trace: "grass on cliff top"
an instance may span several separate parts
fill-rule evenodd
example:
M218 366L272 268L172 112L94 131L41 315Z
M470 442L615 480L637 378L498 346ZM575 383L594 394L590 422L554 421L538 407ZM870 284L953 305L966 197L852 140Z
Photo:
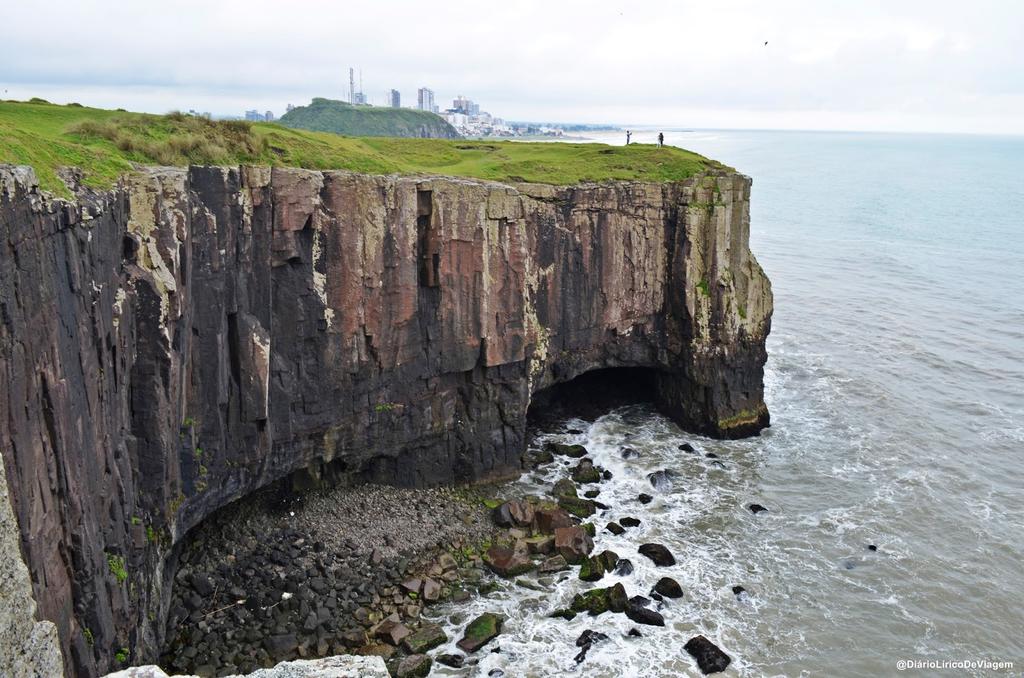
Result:
M276 124L209 120L176 113L161 116L81 107L74 104L63 106L33 100L29 102L0 101L0 162L33 166L42 188L65 197L71 195L56 174L59 167L79 167L84 173L84 184L96 188L108 188L135 164L172 166L249 164L347 170L375 174L440 174L506 182L519 181L561 185L607 180L674 181L684 179L706 169L723 165L682 149L638 144L622 148L600 144L537 143L400 138L357 138L286 128Z

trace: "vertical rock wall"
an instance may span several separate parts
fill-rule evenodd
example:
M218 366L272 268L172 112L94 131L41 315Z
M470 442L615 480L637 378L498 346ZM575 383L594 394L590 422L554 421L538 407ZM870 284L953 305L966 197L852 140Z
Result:
M130 648L135 662L153 657L168 595L164 584L177 544L187 530L227 503L301 468L346 479L413 485L503 477L518 472L530 397L540 389L602 367L633 366L657 369L660 406L684 426L713 436L747 435L768 424L761 381L771 312L771 288L748 249L750 180L719 171L669 185L623 182L563 188L534 185L511 186L447 178L405 178L267 168L154 169L137 172L108 193L80 192L76 204L41 196L26 168L0 167L0 449L40 618L56 623L70 674L86 676L113 669L118 650Z

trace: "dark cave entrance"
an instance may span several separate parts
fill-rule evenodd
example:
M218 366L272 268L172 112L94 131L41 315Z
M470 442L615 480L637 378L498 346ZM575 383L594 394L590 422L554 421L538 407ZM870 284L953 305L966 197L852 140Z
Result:
M641 404L656 406L658 399L658 379L662 372L654 368L638 367L617 367L599 369L586 372L568 381L554 384L533 394L528 412L528 423L531 428L544 430L557 423L571 417L593 420L618 407Z

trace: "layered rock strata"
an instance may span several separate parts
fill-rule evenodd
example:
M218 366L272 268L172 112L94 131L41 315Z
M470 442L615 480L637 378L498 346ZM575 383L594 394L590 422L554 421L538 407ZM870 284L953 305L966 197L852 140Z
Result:
M40 619L56 623L69 673L82 676L112 670L130 647L132 663L154 658L176 546L189 529L229 502L298 470L351 482L373 481L412 486L505 477L520 469L528 406L540 390L602 367L636 367L653 371L659 407L689 430L726 437L753 434L769 423L761 384L772 305L769 283L748 249L750 179L718 169L675 184L623 182L567 187L506 185L448 178L402 178L290 169L202 167L140 170L106 193L79 189L77 202L53 200L39 192L30 169L0 166L0 450Z

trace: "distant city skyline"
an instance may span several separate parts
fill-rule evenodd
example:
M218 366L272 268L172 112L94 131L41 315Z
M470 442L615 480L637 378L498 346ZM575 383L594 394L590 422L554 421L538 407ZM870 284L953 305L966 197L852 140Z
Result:
M0 98L25 99L36 96L55 101L154 112L194 109L224 116L252 109L277 111L319 97L346 99L349 64L363 68L363 93L380 105L394 88L410 103L419 88L429 87L440 103L464 93L509 119L716 128L833 129L946 132L1024 133L1024 50L1019 45L1024 3L927 1L832 3L791 0L774 4L740 0L718 3L643 0L624 6L576 2L546 3L529 0L501 9L500 17L482 16L478 2L452 0L440 7L398 0L370 5L323 3L297 10L266 0L187 0L169 5L142 5L124 0L55 0L45 6L10 2L0 7ZM51 35L89 35L81 44L57 49L25 28L45 24Z

